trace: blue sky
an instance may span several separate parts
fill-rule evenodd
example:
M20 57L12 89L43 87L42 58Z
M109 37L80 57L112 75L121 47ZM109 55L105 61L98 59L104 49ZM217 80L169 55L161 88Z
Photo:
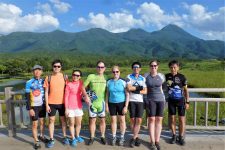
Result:
M180 0L0 0L0 34L7 34L18 31L43 32L49 32L57 29L69 32L77 32L89 29L90 28L102 28L114 33L125 32L132 28L141 28L149 32L159 30L169 24L175 24L192 34L200 38L210 40L218 39L225 41L225 5L223 0L188 0L184 1Z

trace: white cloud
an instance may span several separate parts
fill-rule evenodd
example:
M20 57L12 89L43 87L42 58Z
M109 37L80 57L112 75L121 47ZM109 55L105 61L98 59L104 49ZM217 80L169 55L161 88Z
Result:
M148 25L152 25L158 27L156 28L161 28L165 26L166 25L171 24L175 24L179 26L183 26L182 19L176 12L172 12L174 13L170 15L169 14L165 14L165 12L161 9L159 5L156 4L151 2L150 3L144 2L146 3L141 4L139 8L138 7L137 12L141 17L147 26Z
M69 10L72 6L68 3L62 2L59 0L49 0L52 4L53 2L54 8L56 8L57 11L61 13L65 13L69 11Z
M50 16L54 15L54 13L51 8L51 6L47 3L44 4L38 3L37 9L43 14L46 15L52 15Z
M12 18L20 16L22 14L22 10L14 5L10 4L0 3L0 18L7 18L5 19L10 18Z
M216 12L208 12L206 8L203 6L199 4L195 4L191 5L185 4L184 7L185 8L188 10L188 13L182 15L183 21L189 26L198 30L202 32L203 36L208 39L216 39L225 40L224 36L225 34L225 16L224 18L225 11L225 7L223 7L219 8Z
M82 17L78 18L78 24L82 26L89 27L93 27L102 28L115 33L120 32L124 32L129 30L130 28L138 26L143 26L143 22L141 20L137 19L134 18L133 15L125 12L117 13L119 12L111 13L107 16L101 13L95 15L93 12L90 12L88 18L86 19Z
M39 32L49 31L54 29L58 27L59 25L58 19L50 15L45 15L37 13L35 14L29 14L22 16L22 10L18 7L14 5L10 4L0 3L0 34L5 34L17 31L41 31Z

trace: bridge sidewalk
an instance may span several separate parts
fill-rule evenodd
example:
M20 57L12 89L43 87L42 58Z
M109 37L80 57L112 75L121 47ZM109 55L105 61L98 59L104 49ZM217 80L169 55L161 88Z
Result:
M169 144L168 141L170 137L170 132L164 129L161 136L161 142L160 140L162 150L225 150L225 131L201 131L197 130L193 131L186 131L186 146L181 146L177 144ZM110 135L110 130L107 130L106 137L107 135L107 145L100 144L100 140L101 139L97 138L93 145L89 146L84 143L80 144L75 148L69 146L65 146L60 142L62 137L61 130L55 130L55 137L56 143L53 149L56 150L66 149L67 150L73 149L82 150L112 150L110 149L117 150L149 150L149 138L147 130L141 130L140 135L142 142L141 147L130 148L127 141L124 147L118 146L111 146L110 143L111 133ZM0 149L3 150L5 149L10 150L30 150L34 148L32 148L33 142L31 130L26 130L24 129L17 131L17 137L13 138L8 137L6 130L0 129ZM86 129L81 132L81 135L85 140L86 143L88 141L89 133ZM126 139L128 142L131 136L131 132L127 131L126 134ZM42 149L47 149L42 142ZM97 137L99 134L97 131ZM49 134L46 132L47 136Z

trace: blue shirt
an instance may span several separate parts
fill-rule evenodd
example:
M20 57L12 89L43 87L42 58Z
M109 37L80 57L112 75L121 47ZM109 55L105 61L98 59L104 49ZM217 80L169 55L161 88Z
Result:
M44 102L44 89L43 87L44 81L43 79L39 79L39 80L35 78L34 78L30 79L30 80L26 82L25 92L28 93L29 93L30 97L30 102L31 106L42 106Z
M107 86L109 94L109 102L112 103L117 103L124 102L126 99L125 93L126 83L123 79L113 80L115 79L110 79L109 81L108 79Z

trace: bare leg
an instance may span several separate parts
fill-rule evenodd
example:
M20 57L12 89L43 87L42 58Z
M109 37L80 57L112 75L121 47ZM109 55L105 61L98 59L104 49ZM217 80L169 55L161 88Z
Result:
M78 116L80 117L75 117L76 123L75 122L76 126L76 137L79 137L80 133L81 127L82 116Z
M112 135L116 135L117 127L117 116L111 116L111 125Z
M104 137L105 137L105 129L106 129L105 116L104 118L100 118L100 128L101 136Z
M65 116L60 116L61 123L62 127L63 136L66 137L66 120Z
M155 117L148 117L149 123L149 129L150 139L150 143L155 143Z
M185 131L185 127L186 121L185 120L185 116L179 116L179 135L184 136Z
M133 130L134 134L133 137L135 140L138 136L140 129L141 124L142 122L142 118L136 118L135 121L134 130L133 128L134 132Z
M89 118L89 124L90 136L93 138L95 136L96 124L96 118Z
M163 117L156 117L155 120L155 142L158 142L159 143L161 133L162 129L162 123Z
M174 115L170 115L170 127L173 135L177 134L176 133L176 116Z
M74 133L74 125L75 121L74 117L69 117L69 121L70 121L69 127L71 135L71 138L74 139L75 138Z
M49 116L49 135L52 140L53 138L54 130L55 116L51 116L50 118Z
M34 121L32 121L32 132L34 140L34 142L38 141L37 130L38 124L38 120Z
M43 118L41 118L39 119L40 123L40 136L43 137L44 137L44 133L45 125L45 119Z

